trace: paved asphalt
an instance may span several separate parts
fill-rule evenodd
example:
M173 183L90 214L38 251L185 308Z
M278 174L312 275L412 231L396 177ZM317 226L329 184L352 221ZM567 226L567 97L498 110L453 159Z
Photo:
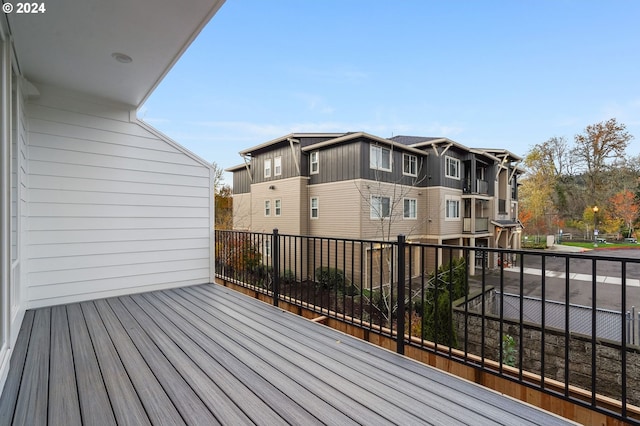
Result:
M562 302L566 302L566 284L565 273L567 254L571 255L569 262L569 303L591 307L594 293L592 278L594 267L598 277L595 288L597 307L620 311L622 306L621 277L623 260L627 260L626 265L626 276L628 283L626 287L626 310L630 310L632 306L640 308L640 249L618 250L609 250L604 248L581 253L569 253L559 250L545 250L543 255L533 254L524 256L524 270L522 292L525 296L542 297L542 278L541 269L543 256L547 273L545 280L545 299ZM493 286L499 289L502 281L505 293L520 294L520 265L516 265L504 271L501 281L501 270L491 270L484 276L485 286ZM475 275L470 281L471 289L478 289L482 288L482 275Z

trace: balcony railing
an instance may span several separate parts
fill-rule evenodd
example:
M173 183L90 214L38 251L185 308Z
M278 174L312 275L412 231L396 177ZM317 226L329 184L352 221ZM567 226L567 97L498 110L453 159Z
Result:
M568 253L425 244L406 241L402 235L395 241L364 240L283 235L276 232L256 233L233 231L216 231L216 277L262 293L276 304L286 302L395 340L397 352L404 353L406 346L418 348L582 406L630 424L640 424L640 347L629 341L630 327L637 328L624 311L639 304L627 287L640 286L640 259ZM601 308L608 309L607 320L613 328L608 338L601 338ZM469 264L479 256L483 260L471 276ZM533 305L529 300L533 295L539 300ZM579 316L576 312L575 304L581 305ZM577 282L579 274L589 277ZM554 316L562 318L551 321L552 307ZM534 316L528 309L539 309ZM508 292L509 298L499 297Z
M487 232L489 229L489 218L483 217L478 217L474 218L463 218L463 232L468 233ZM472 222L475 225L472 229Z

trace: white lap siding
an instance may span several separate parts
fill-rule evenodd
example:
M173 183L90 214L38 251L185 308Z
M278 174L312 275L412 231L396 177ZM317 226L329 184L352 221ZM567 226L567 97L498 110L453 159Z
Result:
M127 107L44 87L38 99L31 100L27 107L29 142L29 220L27 297L30 307L49 305L210 281L211 231L213 221L210 170L207 164L130 117Z

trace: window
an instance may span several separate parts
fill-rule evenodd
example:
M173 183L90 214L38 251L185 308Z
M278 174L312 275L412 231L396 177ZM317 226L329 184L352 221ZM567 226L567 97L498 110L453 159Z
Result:
M280 216L281 214L281 201L280 199L276 199L274 202L275 216Z
M417 217L417 199L405 198L403 203L404 205L404 212L403 217L406 219L416 219Z
M403 174L413 176L417 176L417 157L414 155L407 154L403 154Z
M280 176L282 173L282 157L280 156L274 158L274 176Z
M445 173L446 177L454 178L456 179L460 179L460 160L446 156L445 159L445 166L446 168Z
M389 149L378 146L370 146L370 168L380 170L387 171L391 171L391 152Z
M370 206L370 219L378 219L389 218L390 214L391 202L389 197L376 196L372 196Z
M445 220L459 220L460 216L460 199L451 197L446 199L445 210Z
M271 159L265 159L264 164L264 177L266 178L271 177Z
M310 174L318 174L319 172L319 151L315 151L310 154Z
M317 219L319 216L319 207L318 198L316 197L312 197L310 201L310 215L312 219Z
M264 212L265 216L270 216L271 212L271 204L270 200L265 200L264 207Z
M265 257L270 257L271 255L271 242L270 238L265 238L264 243L263 253Z

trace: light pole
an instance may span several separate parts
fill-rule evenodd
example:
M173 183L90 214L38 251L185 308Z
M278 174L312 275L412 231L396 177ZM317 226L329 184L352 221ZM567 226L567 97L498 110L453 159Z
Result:
M594 216L594 247L598 247L597 239L598 235L598 232L596 228L597 226L597 216L596 218L597 213L599 210L599 209L596 204L593 208Z

